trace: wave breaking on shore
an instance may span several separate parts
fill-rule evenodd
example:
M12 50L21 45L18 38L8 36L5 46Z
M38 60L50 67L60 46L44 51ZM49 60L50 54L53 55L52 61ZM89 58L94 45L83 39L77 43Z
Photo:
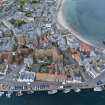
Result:
M59 6L60 4L59 9L57 15L57 25L58 29L63 30L67 30L75 36L81 41L92 46L95 46L93 44L83 38L80 33L72 29L74 28L70 27L70 25L68 25L65 19L64 12L63 14L63 9L65 1L66 0L58 0L59 4L58 2Z

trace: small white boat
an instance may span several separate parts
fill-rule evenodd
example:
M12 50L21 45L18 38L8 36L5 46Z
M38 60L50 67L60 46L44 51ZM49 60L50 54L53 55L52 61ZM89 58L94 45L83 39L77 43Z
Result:
M67 82L62 82L63 85L67 84L65 83Z
M75 92L78 93L81 91L79 88L74 89Z
M65 87L61 86L60 85L59 89L63 89Z
M102 87L95 87L94 90L95 91L99 92L103 90Z
M33 91L28 91L27 94L33 94L35 92Z
M66 89L62 91L64 92L62 93L68 93L72 90L70 89Z
M0 92L0 95L1 97L4 93L5 92Z
M52 90L48 91L48 94L55 94L59 91L55 90Z
M9 92L5 95L9 98L11 98L11 94L13 93Z
M20 91L18 92L17 92L16 96L22 96L24 94Z

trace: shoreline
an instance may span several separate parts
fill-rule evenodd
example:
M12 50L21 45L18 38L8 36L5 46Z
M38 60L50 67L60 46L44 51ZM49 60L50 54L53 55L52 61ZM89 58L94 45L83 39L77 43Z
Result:
M57 28L61 30L67 30L72 34L78 39L82 42L94 47L97 47L91 43L83 38L82 37L80 33L72 29L72 27L70 27L67 23L65 19L65 17L63 13L63 7L65 0L58 0L58 5L60 5L58 9L57 17L56 22L57 20Z

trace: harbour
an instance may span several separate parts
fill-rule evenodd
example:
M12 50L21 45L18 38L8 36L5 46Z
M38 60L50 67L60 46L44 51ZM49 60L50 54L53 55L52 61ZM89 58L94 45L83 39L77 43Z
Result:
M98 105L103 105L105 102L105 91L101 92L94 92L90 90L83 90L82 92L78 93L74 93L73 91L67 94L65 94L61 92L58 93L53 95L49 95L45 92L39 93L41 92L38 92L34 94L28 95L25 93L23 93L25 94L19 97L15 96L15 92L12 96L14 97L8 98L4 95L1 97L0 98L0 105L15 105L13 104L18 105L36 105L34 104L41 105L50 105L48 104L52 105L56 105L54 104L61 105L66 105L64 104L69 105L67 104L76 105L95 105L93 104ZM99 101L100 100L102 101Z

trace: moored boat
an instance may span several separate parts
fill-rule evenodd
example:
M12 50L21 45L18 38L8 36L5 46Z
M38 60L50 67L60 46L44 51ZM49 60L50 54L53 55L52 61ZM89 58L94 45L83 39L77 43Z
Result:
M81 91L79 88L74 89L75 92L78 93Z
M95 87L94 90L95 91L99 92L103 90L102 87Z
M1 97L4 93L5 92L0 92L0 95Z
M68 93L72 90L70 89L65 89L64 88L63 93Z
M48 91L48 94L55 94L59 91L55 90L52 90Z
M33 91L28 91L27 94L33 94L35 92Z
M6 95L8 98L12 98L11 97L12 92L7 92Z
M24 94L20 91L16 93L16 96L22 96Z

